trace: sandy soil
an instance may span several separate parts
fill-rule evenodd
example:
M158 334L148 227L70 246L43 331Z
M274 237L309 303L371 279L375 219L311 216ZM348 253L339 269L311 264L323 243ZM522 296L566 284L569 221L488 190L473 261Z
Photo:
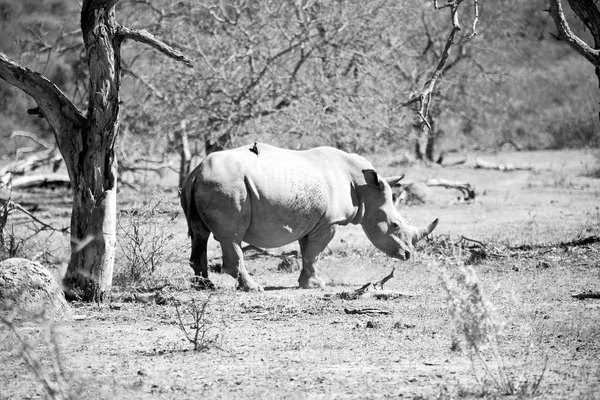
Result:
M37 369L53 378L53 361L60 360L65 371L63 386L73 398L99 399L202 398L319 399L342 398L493 398L500 395L496 385L485 374L482 363L469 356L467 340L452 333L456 320L450 315L440 277L458 262L470 262L496 318L503 325L497 348L510 380L527 397L543 372L537 394L548 399L600 399L600 300L576 300L571 293L600 289L600 243L577 246L551 245L600 234L600 180L586 176L599 167L593 152L567 151L476 155L491 161L536 167L534 171L501 172L473 169L475 154L462 167L444 168L423 166L397 167L388 156L374 162L380 172L392 175L400 168L411 181L438 178L469 181L479 194L474 204L456 202L457 192L432 188L430 204L402 208L401 213L417 225L441 217L433 240L422 244L417 259L401 264L375 251L358 226L341 228L321 262L322 275L329 286L324 290L297 290L298 271L279 272L280 258L262 256L248 260L248 269L267 290L260 294L235 292L232 278L214 273L212 277L219 289L209 294L190 289L185 221L180 214L168 227L173 234L169 247L183 249L174 261L161 265L157 274L170 277L160 294L165 304L132 302L133 287L118 287L112 302L103 306L73 303L77 321L41 325L27 320L16 327L41 365ZM49 393L21 357L21 342L5 327L0 327L0 399L47 398ZM394 266L397 274L384 288L395 294L386 300L370 297L348 300L342 295L387 275ZM68 203L60 193L44 194L53 200L39 214L60 223L68 219ZM176 303L188 332L204 331L203 351L196 351L179 328ZM462 236L487 244L483 258L473 258L475 242L460 241ZM206 311L198 324L192 319L191 311L207 302ZM482 352L484 362L496 373L496 359L487 351ZM209 256L218 264L219 246L212 240ZM122 207L135 207L135 202L123 195ZM540 245L529 250L509 249L524 244ZM66 252L60 240L48 248ZM369 309L378 313L354 314L355 310ZM176 213L176 200L171 199L169 212ZM298 248L294 244L273 254ZM59 260L54 267L57 274L63 264Z

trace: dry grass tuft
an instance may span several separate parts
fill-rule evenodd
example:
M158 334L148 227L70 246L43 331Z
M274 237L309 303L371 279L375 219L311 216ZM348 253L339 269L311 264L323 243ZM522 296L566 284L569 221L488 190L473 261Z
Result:
M213 297L213 293L209 293L205 298L197 299L193 297L187 301L179 304L175 303L175 309L177 317L178 328L183 332L185 337L193 346L194 351L206 351L214 347L220 347L221 335L220 325L215 316L211 316L209 312L209 306Z
M477 276L473 268L465 265L461 262L457 262L442 275L441 284L445 292L448 310L453 323L451 350L456 351L461 351L461 338L471 363L473 372L475 378L483 390L490 385L494 387L497 392L504 395L521 395L534 396L538 390L547 367L547 356L541 372L537 375L531 373L529 359L531 344L526 350L526 359L521 372L516 374L508 368L501 348L503 323L499 321L494 307L487 299L482 290Z

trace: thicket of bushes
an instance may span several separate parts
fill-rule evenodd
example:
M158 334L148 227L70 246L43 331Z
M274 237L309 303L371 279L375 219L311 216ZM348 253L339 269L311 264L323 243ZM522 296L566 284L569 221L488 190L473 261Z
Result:
M116 16L127 26L147 29L195 59L195 69L187 69L139 46L125 44L123 60L123 142L129 143L125 149L155 155L177 150L177 131L185 127L191 134L196 152L202 154L205 142L221 141L227 146L260 140L293 147L308 147L324 143L357 152L375 152L385 149L412 148L416 118L413 108L400 106L424 85L438 58L450 25L447 12L434 10L430 2L380 0L362 3L340 1L299 3L290 1L227 2L225 7L206 8L192 1L155 0L152 7L134 2L120 1ZM477 36L468 40L473 9L465 8L462 14L463 33L457 41L450 64L461 58L442 78L432 112L441 135L438 149L496 148L508 141L524 149L600 146L598 103L600 91L592 67L584 59L549 34L555 30L549 16L543 12L545 1L504 0L482 4ZM46 75L76 101L80 108L85 109L85 67L77 23L78 5L72 1L56 0L44 2L0 0L0 49L19 62ZM52 136L45 121L25 114L35 103L27 96L0 80L0 115L4 123L0 129L3 157L19 146L5 139L14 129L29 130L48 137Z

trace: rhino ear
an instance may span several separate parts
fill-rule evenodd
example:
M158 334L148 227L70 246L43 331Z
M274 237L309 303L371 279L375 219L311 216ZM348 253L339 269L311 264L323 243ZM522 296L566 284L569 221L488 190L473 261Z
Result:
M369 169L367 170L362 170L363 174L366 184L369 186L378 188L379 186L379 182L378 184L379 179L378 175L375 170Z
M376 188L382 191L384 190L384 186L383 182L375 170L374 170L368 169L370 170L364 170L362 171L367 185L371 187Z
M398 176L387 177L383 179L391 186L389 187L394 187L398 182L404 178L404 174Z
M384 191L385 189L384 181L388 183L391 188L398 183L398 182L404 178L404 173L400 176L396 176L383 178L378 175L376 171L372 170L363 170L363 174L365 178L367 185L372 187L377 188L381 191Z

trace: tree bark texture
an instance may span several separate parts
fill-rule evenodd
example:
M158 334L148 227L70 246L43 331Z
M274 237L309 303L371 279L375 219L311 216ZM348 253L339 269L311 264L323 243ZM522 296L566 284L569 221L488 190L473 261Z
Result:
M88 1L83 4L81 16L81 24L89 73L89 92L87 116L88 122L82 130L78 146L63 149L62 153L68 152L77 162L69 163L73 192L73 206L71 222L72 254L63 283L69 293L87 300L103 301L105 296L110 292L116 247L116 215L117 161L114 149L118 131L119 116L120 58L120 40L117 35L118 26L115 19L114 2Z
M63 282L67 295L87 301L103 301L110 295L116 247L116 220L117 160L115 150L119 125L120 53L123 40L130 39L147 44L173 58L182 61L191 68L191 62L179 52L159 41L145 31L137 31L122 27L116 21L114 7L118 0L83 0L81 15L81 26L89 71L89 94L87 116L83 115L71 101L52 83L40 74L18 65L0 51L0 78L21 89L35 99L39 107L27 112L45 118L53 130L59 149L64 159L72 185L73 205L71 220L71 256Z

